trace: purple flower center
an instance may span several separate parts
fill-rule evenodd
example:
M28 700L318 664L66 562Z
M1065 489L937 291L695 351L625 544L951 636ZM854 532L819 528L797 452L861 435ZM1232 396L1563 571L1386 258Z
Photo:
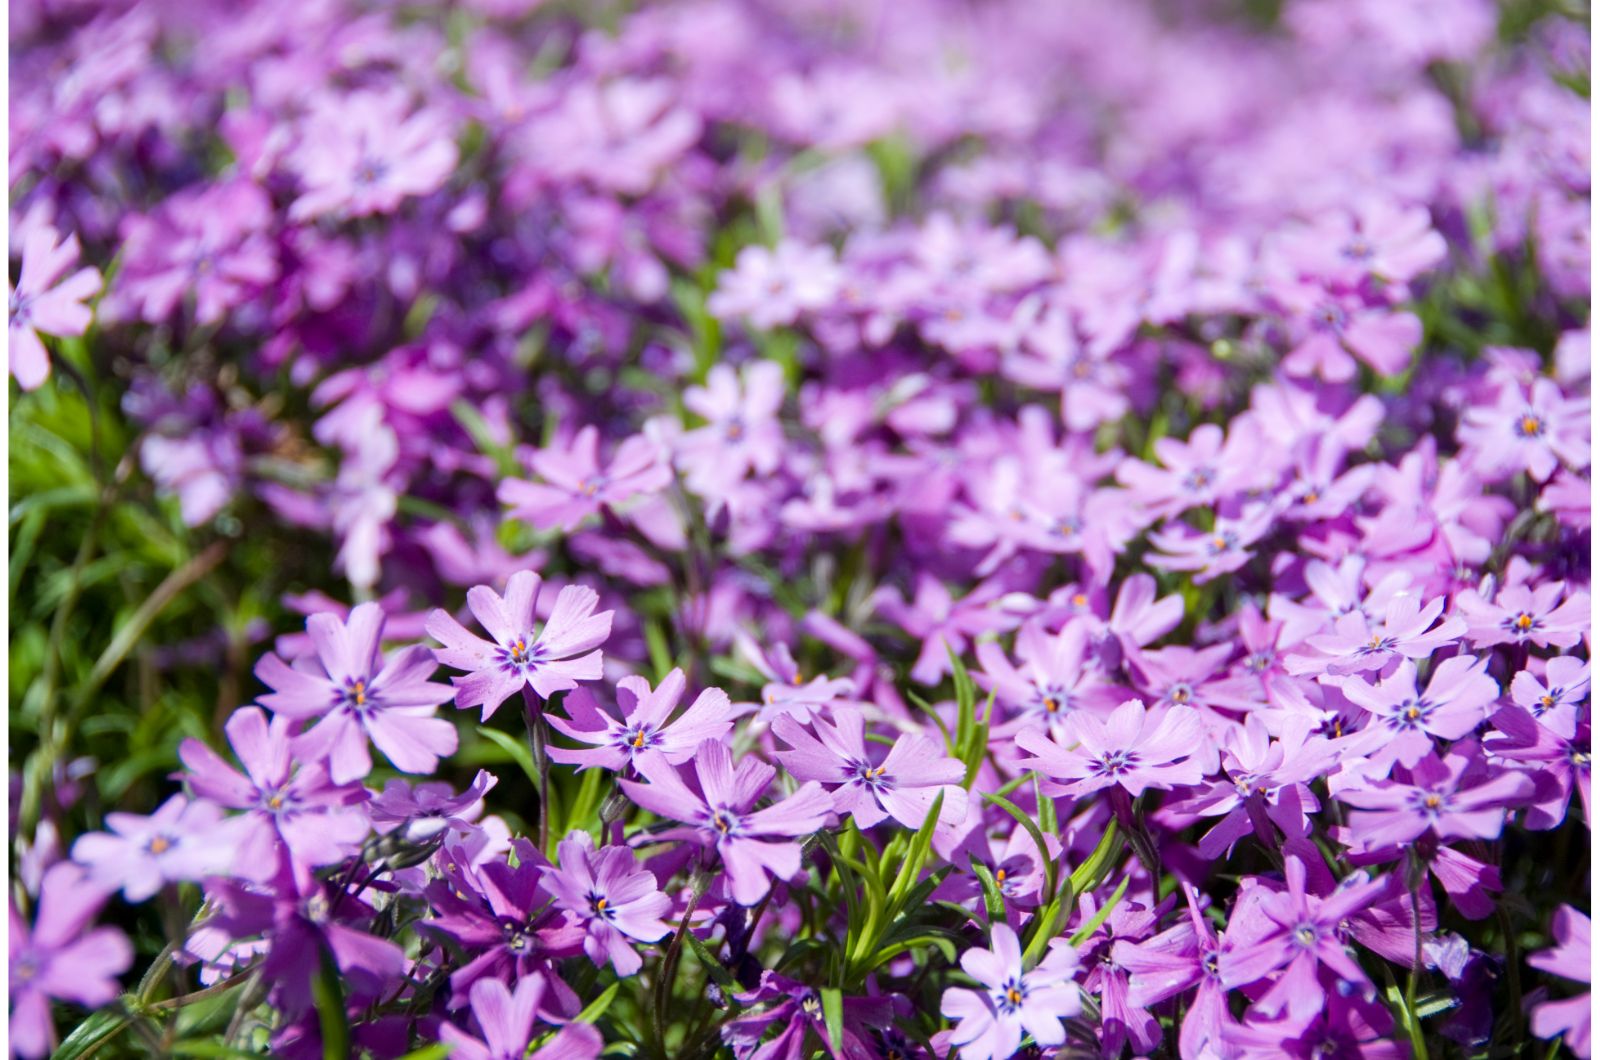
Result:
M712 811L708 820L710 827L723 837L730 837L738 834L742 822L738 814L725 807L719 807Z
M1050 716L1055 716L1070 708L1072 704L1072 697L1065 689L1058 685L1051 685L1038 691L1035 703L1037 709Z
M1513 433L1517 438L1529 439L1541 437L1546 432L1546 424L1544 419L1531 409L1523 412L1521 416L1516 419L1513 426Z
M995 1006L1003 1014L1011 1014L1015 1012L1021 1007L1027 996L1028 991L1020 976L1011 976L994 995Z
M661 739L660 734L654 727L643 723L635 723L618 734L617 745L626 753L631 755L659 744Z
M1139 757L1135 752L1121 750L1102 752L1095 771L1106 776L1119 776L1129 772L1138 765Z
M1349 240L1341 249L1341 253L1346 259L1357 262L1364 262L1370 260L1374 255L1374 249L1368 240L1359 234Z
M510 918L502 918L501 927L506 947L514 953L522 953L528 950L532 944L528 925L520 921Z
M145 851L154 856L159 856L167 852L177 845L177 839L170 835L158 833L147 840L145 844Z
M1336 305L1330 304L1324 304L1313 311L1310 318L1314 328L1318 330L1332 332L1336 334L1341 333L1347 321L1347 315L1343 309Z
M1188 682L1176 682L1169 690L1166 697L1167 701L1174 704L1188 704L1194 698L1194 689Z
M11 295L9 306L9 319L11 327L23 327L28 325L31 319L31 309L34 297L24 295L19 291L14 290Z
M1275 652L1269 649L1264 649L1253 653L1245 660L1245 667L1253 673L1263 673L1271 667L1275 659Z
M1532 713L1537 717L1541 716L1546 712L1562 702L1565 694L1565 688L1555 687L1547 690L1545 694L1539 697L1532 709Z
M893 778L887 775L883 765L874 766L866 762L856 761L847 766L847 772L852 782L859 783L873 790L888 790L894 787Z
M364 713L373 706L376 698L376 690L368 679L360 678L347 678L345 686L336 693L335 705L348 709L358 714Z
M1313 922L1303 922L1295 927L1291 933L1294 942L1301 947L1309 949L1315 947L1320 937L1320 928Z
M546 660L546 651L543 645L539 643L530 635L522 635L513 640L510 644L500 647L501 668L514 672L521 673L534 668Z
M1210 489L1217 477L1217 472L1211 466L1202 466L1191 469L1183 479L1183 487L1191 492L1200 492Z
M1391 652L1394 648L1397 642L1395 637L1378 634L1373 634L1369 641L1361 645L1357 650L1358 655L1367 655Z
M1541 627L1541 620L1524 610L1502 620L1501 627L1518 638L1525 637Z
M1410 699L1395 706L1394 711L1389 720L1392 727L1398 729L1414 729L1422 727L1435 708L1435 704L1419 699Z
M615 920L616 912L614 907L610 905L607 898L596 890L591 890L586 897L593 917L607 921Z
M381 181L387 174L389 167L387 163L382 160L365 155L358 163L354 171L353 180L356 185L362 187L370 187Z

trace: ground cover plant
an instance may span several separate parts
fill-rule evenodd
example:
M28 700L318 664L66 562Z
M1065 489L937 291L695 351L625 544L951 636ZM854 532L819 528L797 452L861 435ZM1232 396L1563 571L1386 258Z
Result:
M681 0L643 4L549 0L13 0L10 7L10 1048L16 1056L731 1058L1589 1056L1590 640L1589 38L1587 5L1526 0Z

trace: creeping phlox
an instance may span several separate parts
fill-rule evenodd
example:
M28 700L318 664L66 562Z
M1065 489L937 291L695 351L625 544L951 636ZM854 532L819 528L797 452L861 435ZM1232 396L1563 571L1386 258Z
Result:
M20 613L68 614L193 543L208 549L147 604L121 610L102 662L14 673L11 1052L157 1055L739 1058L1518 1056L1544 1038L1589 1057L1590 408L1587 28L1557 4L1487 0L539 3L391 4L12 0L13 598ZM39 520L86 504L117 505L164 534L134 572L99 565L120 508L97 509L77 567ZM146 709L208 687L141 763L107 762ZM203 589L206 609L251 589L211 634L175 645L163 608ZM80 443L101 479L55 476L55 459Z

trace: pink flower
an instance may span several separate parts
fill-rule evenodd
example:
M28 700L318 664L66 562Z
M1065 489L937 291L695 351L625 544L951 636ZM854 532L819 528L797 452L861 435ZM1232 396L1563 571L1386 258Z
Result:
M729 748L718 740L707 740L694 752L693 766L700 790L691 789L673 766L657 754L640 756L635 765L648 783L623 780L619 782L630 799L648 811L683 823L688 827L661 833L659 838L686 838L717 851L727 875L731 894L737 904L749 906L758 902L770 891L769 874L786 881L801 871L801 847L792 838L813 833L824 825L834 802L819 785L811 781L784 800L760 810L751 809L773 781L777 771L754 757L746 757L735 770Z
M941 1013L957 1022L949 1039L964 1060L1004 1060L1019 1051L1024 1033L1031 1035L1036 1044L1047 1049L1065 1043L1066 1031L1061 1020L1076 1017L1082 1007L1075 978L1080 970L1077 952L1063 940L1054 941L1043 961L1030 970L1025 971L1018 937L1008 925L998 922L990 926L990 949L972 948L961 955L961 968L977 981L978 989L948 987L941 998Z
M393 212L406 198L425 195L441 187L455 167L459 155L447 124L438 112L427 110L412 111L405 92L397 91L359 91L344 97L322 96L306 120L302 137L289 160L302 185L302 193L289 209L290 220L303 221L329 215L354 217Z
M1557 946L1529 955L1528 962L1532 967L1561 978L1587 984L1592 981L1591 920L1572 906L1563 904L1555 915L1552 930ZM1561 1035L1577 1057L1590 1057L1591 1012L1591 994L1585 993L1557 1001L1544 1000L1533 1008L1531 1027L1536 1036L1548 1039Z
M79 248L76 234L59 241L55 228L40 223L25 234L22 251L22 268L16 287L12 288L8 277L10 368L23 390L32 390L41 385L50 373L49 355L39 335L74 336L85 334L93 317L92 310L83 303L101 289L102 279L98 270L87 266L63 280L62 275L78 260Z
M1202 733L1199 712L1187 706L1148 712L1141 700L1131 699L1118 706L1104 721L1082 711L1067 717L1060 741L1037 729L1024 730L1015 737L1017 747L1034 755L1021 761L1022 768L1037 769L1051 781L1056 793L1078 797L1117 785L1136 797L1148 788L1162 789L1199 783L1205 774L1194 754L1205 752L1209 745Z
M1575 647L1589 629L1590 599L1589 594L1580 590L1561 600L1566 583L1557 581L1533 587L1523 583L1505 585L1490 603L1476 589L1463 591L1456 599L1457 610L1467 621L1466 637L1478 648L1500 644L1530 644L1543 648L1554 646L1564 648Z
M453 679L457 707L480 706L485 720L508 698L526 686L542 699L577 687L577 682L601 678L603 653L597 649L610 634L614 611L595 612L599 597L591 588L573 585L563 587L544 627L535 634L535 610L542 582L538 574L522 570L511 576L503 599L486 586L476 586L468 591L468 607L493 639L492 643L470 633L449 613L437 608L427 616L426 631L444 646L433 653L442 665L469 672L466 677Z
M719 688L704 689L684 712L668 721L686 689L684 671L674 667L653 691L645 678L633 674L617 681L617 698L625 714L621 720L601 711L584 689L562 700L571 720L552 713L546 714L551 725L571 738L595 746L591 749L550 748L551 758L558 763L578 765L581 770L597 766L622 771L645 753L659 754L674 766L688 760L704 740L720 740L732 727L732 712L727 694Z
M744 315L755 328L766 329L794 323L802 314L824 308L834 300L840 288L841 277L832 249L825 245L811 246L785 239L773 251L758 245L747 246L738 253L733 269L721 274L717 288L707 300L707 307L712 314L725 319Z
M821 783L830 787L835 813L852 815L860 829L870 828L889 818L914 831L922 826L939 795L944 795L939 819L944 827L959 824L968 809L962 782L966 767L946 756L943 749L924 736L914 733L899 735L885 757L867 752L864 715L859 709L836 710L834 725L819 717L812 718L810 730L789 716L779 717L773 724L773 733L791 746L789 750L777 752L776 757L796 779Z
M1333 632L1309 637L1305 644L1318 655L1296 654L1285 661L1291 674L1316 673L1345 674L1381 669L1398 656L1410 659L1426 658L1439 648L1460 638L1467 630L1466 622L1458 616L1450 616L1434 624L1443 612L1446 601L1441 597L1424 604L1416 593L1402 592L1392 597L1385 607L1381 624L1373 625L1360 613L1343 614L1335 620Z
M120 988L116 977L130 966L135 953L126 936L114 927L91 927L92 920L106 900L107 890L89 880L82 866L61 861L44 873L34 922L30 926L19 913L14 898L10 904L9 938L10 1046L16 1055L31 1059L49 1054L56 1041L50 1004L55 999L95 1010L115 1003Z
M1534 380L1526 392L1520 385L1501 386L1496 402L1489 406L1475 405L1464 412L1458 434L1467 451L1464 459L1479 473L1491 476L1506 476L1524 470L1537 481L1547 481L1562 464L1578 470L1589 465L1589 403L1581 398L1566 398L1555 381L1542 377Z
M659 492L671 482L672 474L658 443L640 434L623 441L603 471L598 458L599 431L593 425L581 428L566 447L558 443L531 455L529 465L546 481L540 484L510 477L500 483L498 499L511 508L511 515L529 520L536 528L569 531L605 506L614 506L637 495Z
M291 666L270 652L257 663L255 674L274 691L259 699L263 705L293 720L318 720L295 740L296 753L310 760L326 757L334 784L361 779L370 772L369 738L399 770L414 773L434 773L440 757L455 752L458 738L453 723L434 717L435 708L453 696L450 687L428 681L438 664L430 650L420 645L407 646L384 659L379 649L386 618L380 605L368 602L355 606L344 623L333 613L312 614L306 624L318 658L302 658Z
M661 918L671 910L672 900L659 890L655 875L637 865L633 851L626 847L609 846L597 851L589 833L574 830L558 846L560 867L542 866L543 882L570 922L585 926L584 950L597 966L610 961L619 976L633 975L643 963L628 938L652 943L671 933L672 927Z
M232 871L244 818L226 818L221 807L205 799L190 800L181 795L173 795L150 816L112 812L105 817L109 831L83 834L73 845L72 858L87 868L91 881L111 889L121 889L128 902L141 902L155 895L166 883L197 880Z
M1431 675L1425 692L1417 691L1417 665L1409 659L1400 659L1392 674L1371 685L1358 676L1324 678L1328 683L1336 685L1348 700L1375 717L1351 749L1372 755L1374 761L1385 764L1396 762L1413 769L1433 748L1433 737L1458 740L1488 720L1491 706L1499 696L1499 685L1486 673L1487 662L1472 656L1457 656L1441 661Z

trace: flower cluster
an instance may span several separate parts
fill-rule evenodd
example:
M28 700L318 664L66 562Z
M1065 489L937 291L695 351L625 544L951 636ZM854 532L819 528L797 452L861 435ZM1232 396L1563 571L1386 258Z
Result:
M13 599L56 625L14 647L11 1051L25 1058L117 1045L161 1055L400 1056L438 1042L460 1057L1005 1058L1016 1054L1192 1057L1509 1055L1537 1036L1589 1057L1590 522L1587 29L1558 12L1485 0L1291 0L1287 4L923 0L559 5L513 0L430 5L13 0L11 137L13 454ZM134 584L178 556L101 644L67 643L79 599ZM95 554L130 525L152 542L123 570ZM93 513L63 553L50 533L63 510ZM162 612L192 592L210 617L169 623Z

